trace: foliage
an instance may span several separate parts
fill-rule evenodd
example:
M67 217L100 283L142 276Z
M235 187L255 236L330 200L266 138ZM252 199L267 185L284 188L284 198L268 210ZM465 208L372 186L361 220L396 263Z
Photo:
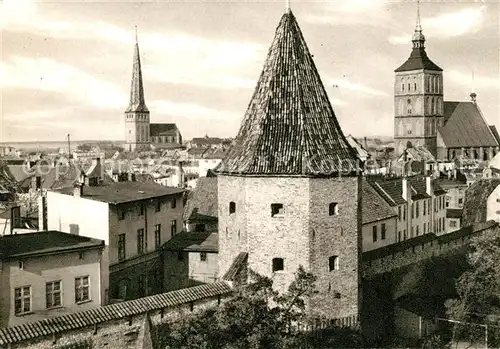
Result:
M80 341L61 345L54 347L57 349L92 349L93 347L93 342L91 338L87 338L84 340Z
M315 277L300 267L295 275L295 279L289 287L287 292L280 294L273 289L273 281L269 278L249 271L251 282L239 288L232 297L217 307L210 307L196 313L183 314L178 318L158 327L158 337L161 348L196 348L205 349L216 348L227 349L320 348L344 348L349 346L345 340L352 340L358 346L360 336L356 331L336 328L324 331L321 335L322 339L318 337L319 332L313 333L299 333L292 330L294 322L305 320L306 297L313 295L315 291Z
M427 337L422 340L421 349L450 349L451 345L448 341L444 340L441 336L437 335L432 335L428 337Z
M473 341L484 340L486 327L472 324L479 324L488 325L488 337L489 345L495 347L500 346L500 236L500 229L497 228L486 236L477 239L471 244L471 248L468 254L468 262L471 268L459 277L456 283L456 287L459 298L448 300L446 304L448 317L453 320L467 323L468 324L459 323L453 326L452 340L457 340L461 339Z

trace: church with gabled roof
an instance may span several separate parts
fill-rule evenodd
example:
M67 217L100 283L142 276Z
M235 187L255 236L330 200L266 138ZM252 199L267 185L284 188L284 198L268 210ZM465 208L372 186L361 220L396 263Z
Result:
M470 102L444 101L444 95L443 70L429 58L425 50L425 39L420 22L420 12L418 7L417 22L412 40L413 48L409 58L399 67L395 71L394 98L394 135L396 156L404 156L408 147L419 153L430 153L437 161L449 161L459 158L464 158L476 160L490 160L499 150L500 140L495 126L488 125L476 101L477 96L473 91Z

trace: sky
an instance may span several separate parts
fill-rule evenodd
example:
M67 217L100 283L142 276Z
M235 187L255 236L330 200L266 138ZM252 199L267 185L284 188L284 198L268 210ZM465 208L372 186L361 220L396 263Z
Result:
M186 140L198 136L235 137L250 100L277 26L286 6L285 1L114 1L54 1L4 0L0 9L1 41L0 85L1 89L0 142L35 141L64 141L67 133L75 140L124 140L124 112L128 104L136 26L137 25L146 100L152 122L175 122ZM393 98L394 70L408 58L416 19L417 1L347 0L315 1L291 0L291 8L297 19L344 133L356 136L393 136ZM428 56L444 70L444 100L467 101L473 88L477 94L477 101L487 121L500 128L499 20L500 6L498 1L421 0L421 20Z

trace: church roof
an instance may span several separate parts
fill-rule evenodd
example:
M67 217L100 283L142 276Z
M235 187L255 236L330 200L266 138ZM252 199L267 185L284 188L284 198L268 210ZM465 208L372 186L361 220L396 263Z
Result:
M477 105L472 102L444 102L444 118L445 124L439 131L447 148L466 147L481 147L498 146L497 140L482 115Z
M427 55L425 48L421 47L419 48L413 48L412 52L411 52L410 56L405 63L403 63L400 67L395 70L395 72L401 72L408 71L426 69L424 70L440 71L444 70L438 66L433 62L430 59Z
M145 102L143 85L142 74L138 42L136 41L134 53L131 85L130 98L129 106L127 107L126 112L150 112L146 106Z
M341 130L317 70L297 22L292 12L288 11L281 19L255 90L241 124L239 132L226 157L215 170L220 173L256 175L290 175L319 176L332 175L342 170L346 173L348 169L356 168L357 158L355 151L350 146Z
M151 123L150 126L150 135L153 136L172 135L172 132L177 131L177 127L175 123Z

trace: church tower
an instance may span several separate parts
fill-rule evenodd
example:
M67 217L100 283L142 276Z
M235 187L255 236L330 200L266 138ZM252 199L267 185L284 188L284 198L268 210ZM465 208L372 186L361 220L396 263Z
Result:
M215 171L218 177L219 244L219 271L225 276L236 270L238 263L245 260L249 269L273 278L275 287L283 292L294 279L294 274L301 265L316 276L318 294L310 297L307 306L310 315L331 318L346 318L355 322L361 305L361 177L357 155L342 132L306 43L293 13L287 9L277 28L261 74L233 145Z
M409 58L405 63L395 70L394 101L395 114L394 125L395 151L397 156L401 155L408 146L425 146L436 158L437 152L436 137L438 128L444 125L443 110L443 70L429 59L425 50L425 40L420 22L420 10L418 6L417 15L417 21L412 41L413 48Z
M137 36L137 32L134 52L130 99L129 104L125 112L125 130L126 150L131 151L135 150L137 146L148 145L150 141L150 124L149 111L145 103L141 66Z

